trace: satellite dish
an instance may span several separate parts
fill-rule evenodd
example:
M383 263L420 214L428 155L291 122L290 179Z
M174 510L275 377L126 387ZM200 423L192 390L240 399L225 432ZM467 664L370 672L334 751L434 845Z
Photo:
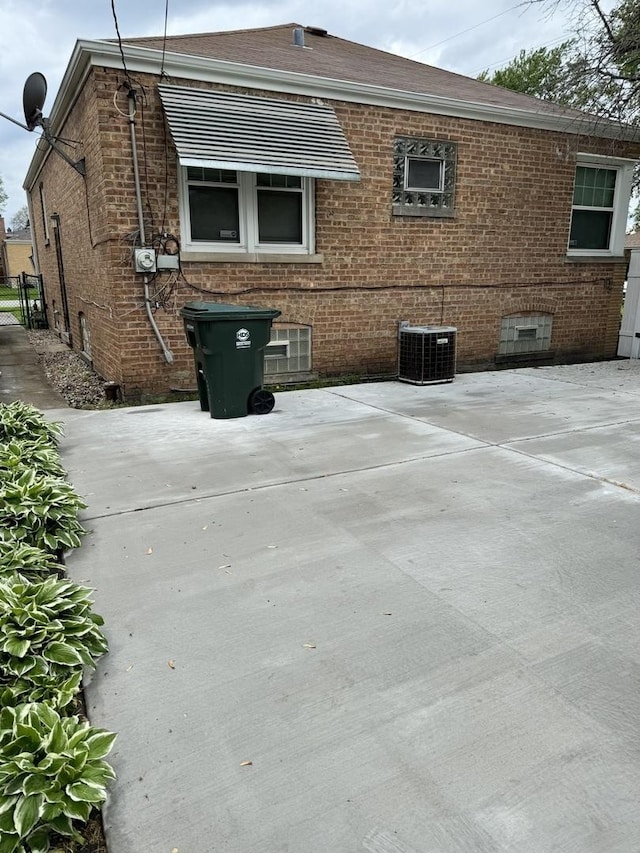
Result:
M30 74L25 83L23 93L23 101L24 113L26 125L29 131L33 131L35 127L42 124L42 111L46 97L47 91L47 84L44 75L39 72L35 72Z

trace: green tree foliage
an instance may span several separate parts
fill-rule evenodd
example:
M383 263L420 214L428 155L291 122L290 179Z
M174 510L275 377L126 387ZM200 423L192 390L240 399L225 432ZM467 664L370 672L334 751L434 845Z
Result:
M600 0L556 0L530 0L530 5L539 5L552 10L563 3L575 11L578 4L582 7L579 17L581 24L576 36L557 47L523 51L505 66L491 73L485 71L479 76L480 80L625 123L635 123L640 117L640 3L636 0L620 0L608 14L602 10Z
M529 0L529 4L545 8L552 13L559 6L568 7L580 22L575 37L553 49L543 48L522 52L505 66L491 73L485 71L479 76L480 80L586 112L623 124L634 125L640 123L640 2L636 0L619 0L608 13L603 10L601 0ZM636 169L634 187L636 199L640 188L640 175ZM635 227L640 227L640 205L635 211Z
M581 52L578 39L571 39L552 49L544 48L528 51L523 50L504 67L491 73L485 71L479 76L479 80L565 106L614 119L624 120L617 98L620 87L618 83L610 79L599 77L592 72L587 57Z
M567 84L567 76L566 67L573 44L572 40L551 49L544 47L529 51L523 50L504 67L491 73L486 70L479 75L478 79L510 90L567 105L572 103L572 93Z

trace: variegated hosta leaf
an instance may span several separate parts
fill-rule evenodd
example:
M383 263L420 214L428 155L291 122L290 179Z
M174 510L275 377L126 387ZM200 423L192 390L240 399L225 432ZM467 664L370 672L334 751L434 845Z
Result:
M33 470L38 475L48 475L64 479L65 471L61 463L59 452L44 436L32 438L16 438L5 444L0 444L0 479L6 479L18 476L28 469Z
M24 439L45 438L52 446L56 445L58 439L62 434L62 424L48 421L42 413L35 407L21 401L16 401L9 404L0 404L0 443L6 444L14 439Z
M60 576L62 567L57 559L49 552L33 546L19 540L15 539L7 542L0 541L0 581L12 577L18 572L23 578L31 580L40 580L52 575Z
M65 679L61 679L58 674L54 675L48 672L43 675L32 675L28 678L22 677L8 677L5 684L0 678L0 706L7 707L29 702L45 702L55 709L61 709L67 707L79 694L81 685L82 671L78 669Z
M47 685L57 680L62 685L76 672L81 672L85 666L93 668L97 660L108 648L106 639L100 628L103 620L93 612L89 589L67 580L51 577L43 581L32 582L18 576L0 582L0 684L10 690L9 684L12 678L22 684L31 683L34 689L41 688L45 692L36 698L44 699L47 694Z
M45 851L49 832L78 838L73 821L87 821L93 808L101 805L106 798L107 786L116 776L104 757L112 748L116 735L95 727L75 716L63 717L46 703L27 703L10 708L4 707L0 713L0 838L9 850L9 839L16 841L16 850Z
M86 504L76 493L71 485L63 479L48 475L38 475L31 469L7 479L0 480L0 540L5 542L18 541L52 552L78 547L80 543L80 538L85 532L78 519L79 510L86 508Z

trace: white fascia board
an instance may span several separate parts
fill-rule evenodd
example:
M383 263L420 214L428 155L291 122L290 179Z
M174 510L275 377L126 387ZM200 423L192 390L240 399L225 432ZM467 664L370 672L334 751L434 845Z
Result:
M558 115L420 93L272 69L197 56L165 52L163 67L168 76L204 82L232 85L311 97L392 108L557 132L629 140L639 139L636 128L620 125L594 117L579 117ZM120 49L116 42L77 40L49 117L53 134L62 125L76 98L92 65L117 69L124 74ZM124 44L123 48L129 73L160 74L161 54L160 50ZM48 152L35 151L23 188L30 189Z
M636 164L637 160L633 158L624 158L615 156L595 154L586 152L578 152L575 156L577 161L581 163L592 162L598 165L607 166L605 165L616 166L632 166Z

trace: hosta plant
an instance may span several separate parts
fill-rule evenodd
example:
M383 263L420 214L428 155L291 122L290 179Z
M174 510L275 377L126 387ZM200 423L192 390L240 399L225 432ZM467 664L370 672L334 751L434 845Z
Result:
M0 445L0 479L6 479L20 474L27 470L32 470L38 475L44 474L64 479L65 473L61 463L58 450L44 436L37 439L14 439Z
M61 576L63 570L61 565L51 553L14 539L4 542L0 540L0 581L13 578L18 573L28 580L35 581L44 579L50 576Z
M43 702L56 709L66 708L76 699L75 705L71 706L73 710L77 710L79 706L79 696L81 688L82 671L78 670L65 679L61 679L59 675L55 675L48 672L41 675L33 674L29 677L16 678L12 677L4 678L0 677L0 708L10 707L29 702Z
M0 682L6 686L10 679L21 679L38 687L51 678L58 678L62 683L85 667L93 668L97 659L109 648L100 627L105 623L102 617L92 612L92 603L89 589L65 579L50 578L39 582L30 582L18 577L0 582Z
M52 444L56 444L62 433L62 424L48 421L36 407L21 401L16 401L9 404L0 404L0 443L6 443L14 439L35 439L43 437Z
M0 853L44 853L50 848L50 836L55 833L82 841L75 822L86 822L94 808L99 807L106 799L107 786L116 775L104 759L111 749L116 735L95 727L75 716L63 717L44 703L28 703L14 708L4 708L0 713Z
M78 512L87 505L76 493L71 485L62 479L45 475L39 477L32 471L26 471L18 476L0 482L0 541L17 540L53 552L79 547L81 535L85 532L78 520Z

